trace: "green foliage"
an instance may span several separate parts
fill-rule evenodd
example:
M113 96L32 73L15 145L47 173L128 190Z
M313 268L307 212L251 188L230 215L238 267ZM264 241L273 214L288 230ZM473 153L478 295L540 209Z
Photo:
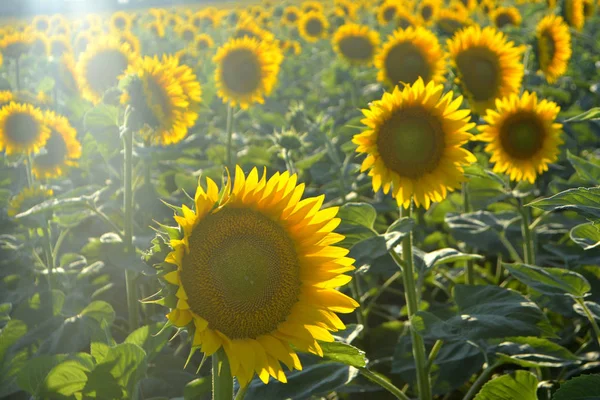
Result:
M537 390L538 380L532 372L524 371L516 371L514 374L504 375L494 379L485 384L482 389L475 398L475 400L512 400L516 399L529 400L537 400Z

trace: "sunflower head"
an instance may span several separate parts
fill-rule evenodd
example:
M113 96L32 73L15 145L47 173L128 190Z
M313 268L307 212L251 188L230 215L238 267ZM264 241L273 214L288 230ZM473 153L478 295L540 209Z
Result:
M91 36L89 32L85 31L78 33L74 41L74 48L75 52L79 54L79 53L84 52L87 48L91 41Z
M218 49L213 61L217 64L215 75L219 96L227 103L233 106L239 104L242 109L247 109L250 104L257 102L263 104L265 95L270 94L275 84L283 56L278 48L269 43L248 38L233 39Z
M370 30L368 26L353 24L347 24L339 28L333 36L332 42L335 52L340 56L352 64L370 64L378 47L380 39L378 33Z
M299 33L307 42L316 42L320 39L327 37L329 27L329 23L323 13L316 11L312 11L302 15L298 23Z
M53 197L54 194L52 189L48 189L38 186L26 187L9 201L7 212L9 217L13 217Z
M562 125L555 122L560 109L554 102L543 100L539 101L536 94L525 91L520 98L517 93L496 101L496 110L488 110L484 119L488 124L478 127L481 132L476 138L489 143L485 149L491 156L490 162L495 163L493 171L508 174L512 181L527 181L534 183L537 175L548 170L548 165L557 159L560 145L563 141L560 136L562 131Z
M206 34L199 34L195 36L192 46L196 51L201 52L205 52L209 49L213 48L214 46L214 41L210 35Z
M375 65L378 69L378 80L387 84L392 87L398 84L413 84L419 77L426 81L432 80L436 82L442 81L445 73L446 63L445 55L435 35L430 31L422 27L414 28L410 27L404 30L399 29L389 36L387 41L379 51L375 59Z
M113 13L109 21L109 25L111 29L119 31L129 31L132 26L132 20L131 16L127 13L123 11L118 11Z
M392 22L396 19L398 10L399 12L400 6L396 2L392 1L384 1L379 7L377 11L377 21L382 25L386 25Z
M56 35L49 38L49 53L54 57L59 58L64 55L68 54L72 54L73 51L71 45L70 40L66 36L62 35Z
M246 37L249 38L253 38L260 41L265 41L270 42L274 41L274 35L270 32L262 28L252 19L245 17L238 22L232 38L238 39Z
M458 31L468 26L472 25L473 22L470 20L467 12L465 8L459 8L464 11L459 11L451 9L440 9L437 15L436 23L439 29L447 34L452 35Z
M50 135L50 131L45 122L42 111L30 104L23 104L12 102L0 109L0 151L4 150L7 155L18 153L28 154L37 153L44 146Z
M154 36L161 38L165 38L165 28L164 24L160 21L156 20L146 25L146 29L151 32Z
M119 40L123 44L128 44L131 49L131 51L140 55L141 47L140 41L136 35L129 31L125 31L119 33L115 35Z
M177 27L177 32L181 38L182 39L186 42L192 42L197 34L198 30L198 28L197 27L193 25L188 23Z
M322 13L324 11L324 7L322 3L320 1L310 0L306 0L308 1L304 1L301 5L302 12L307 13L314 12L318 12Z
M572 54L571 45L571 37L569 28L560 16L548 15L539 22L536 29L536 46L539 68L544 74L549 83L553 83L566 72L568 64Z
M416 28L421 24L419 17L412 12L404 8L402 8L397 11L396 16L396 26L400 29L408 29L409 27Z
M427 25L429 25L435 21L437 17L438 12L441 6L440 1L438 0L425 0L420 3L418 10L418 14L422 21Z
M584 0L563 0L562 7L563 16L568 25L579 31L582 30L585 22L584 7Z
M491 15L496 6L495 0L482 0L479 6L484 15ZM549 0L552 1L556 1L554 0Z
M323 352L318 341L333 342L330 332L345 328L336 313L351 313L359 304L335 289L352 279L343 273L353 270L353 260L345 256L349 251L336 246L344 237L331 231L341 222L335 217L338 207L320 210L324 196L301 200L304 184L297 185L297 177L286 172L273 174L270 178L254 169L246 176L237 166L235 179L220 193L216 184L208 177L206 189L197 186L194 211L183 204L181 215L174 216L181 233L170 238L171 251L160 266L167 296L165 302L173 304L167 317L174 326L187 327L193 340L192 346L211 356L222 347L229 360L231 371L242 387L246 387L255 374L266 384L270 377L286 383L286 377L280 364L285 364L290 370L302 368L296 351L308 352L322 356Z
M461 96L453 100L453 92L443 95L443 85L430 81L426 86L422 79L418 78L414 85L407 85L401 90L396 86L392 93L385 93L382 99L371 103L369 109L363 110L365 117L362 121L367 127L365 131L355 136L352 141L358 146L356 152L368 154L362 164L361 171L369 171L375 192L382 188L385 194L391 191L399 206L409 207L412 198L417 206L421 205L427 209L433 201L441 201L464 181L463 166L476 161L475 157L461 146L470 140L472 136L467 131L476 125L470 122L469 110L459 110L462 100Z
M298 7L294 6L289 6L285 8L282 18L282 23L286 25L295 25L298 21L302 13L300 9Z
M525 48L524 46L515 47L513 42L508 42L505 35L492 27L481 28L477 25L463 29L455 34L453 38L448 40L448 48L453 64L456 68L458 77L457 81L461 86L463 93L468 99L472 110L484 115L486 109L494 107L495 100L519 91L524 73L524 67L520 60Z
M506 26L511 26L515 27L520 25L522 21L521 15L519 11L516 7L497 7L491 14L491 18L494 23L496 27L500 29Z
M280 44L282 52L286 55L297 55L301 54L302 50L302 48L299 42L294 40L284 40L286 41L281 41Z
M35 56L47 56L50 48L50 44L46 34L35 32L31 32L31 53Z
M24 55L30 51L33 37L29 33L19 32L13 32L15 33L6 34L0 41L0 51L4 57L12 59L16 59Z
M33 19L31 23L31 28L35 31L41 33L46 33L49 31L50 27L50 21L48 16L42 15L38 15L33 18Z

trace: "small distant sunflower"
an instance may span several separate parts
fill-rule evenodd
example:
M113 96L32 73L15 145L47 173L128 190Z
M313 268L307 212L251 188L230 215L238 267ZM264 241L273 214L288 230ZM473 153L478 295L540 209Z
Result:
M287 40L280 42L282 52L287 55L287 54L292 55L297 55L301 54L302 50L302 48L299 42L294 40Z
M65 20L59 25L51 29L51 34L56 35L63 35L69 37L71 36L71 27L70 22Z
M70 41L66 36L62 35L57 35L49 37L49 51L50 55L58 58L66 54L71 54L73 51Z
M396 26L401 29L406 29L410 27L415 28L419 26L420 22L418 17L406 8L402 8L397 11L396 16Z
M508 42L505 35L492 27L481 28L477 25L459 31L453 38L448 40L447 45L453 64L457 68L458 81L473 110L483 115L486 109L494 107L495 100L519 91L524 73L524 67L520 60L524 50L523 46L516 47L513 42Z
M585 18L590 18L594 15L596 7L594 0L583 0L583 11Z
M282 22L286 25L295 25L298 21L300 19L300 15L302 14L301 10L298 7L294 6L289 6L285 8L282 18Z
M255 39L247 38L233 39L218 49L213 61L217 64L215 75L219 95L225 102L234 106L238 103L242 109L247 109L250 104L257 102L263 104L265 95L270 94L276 82L282 58L280 50L271 44L264 42L260 42Z
M380 40L378 32L370 30L368 26L353 24L347 24L339 28L334 35L332 41L333 47L336 53L346 60L353 64L370 64L379 45Z
M237 24L235 30L233 34L233 38L241 38L246 37L255 39L261 41L273 42L275 38L273 34L267 30L262 28L250 18L242 18Z
M199 34L195 36L192 46L196 51L201 52L205 52L205 51L214 47L214 41L210 35L206 34L202 33L204 34Z
M66 18L66 17L60 14L55 14L50 17L49 22L50 27L54 30L55 29L61 26L67 25L70 23L69 22Z
M478 0L459 0L463 7L470 12L471 12L476 9L478 4Z
M374 192L382 188L385 194L391 191L399 206L408 207L413 197L416 205L428 209L432 201L441 201L464 181L463 166L475 162L476 158L468 151L461 147L473 137L467 131L476 125L470 122L469 110L459 110L463 96L453 99L453 92L443 95L443 85L430 81L426 86L420 77L413 85L407 85L401 90L396 86L392 93L385 93L381 100L372 102L369 109L363 110L365 117L362 121L369 129L353 137L353 143L357 145L356 152L368 154L361 165L361 171L369 170Z
M0 50L5 58L16 59L28 53L31 47L33 36L28 33L20 32L13 33L7 34L0 40Z
M229 182L221 195L215 182L208 178L206 192L199 184L195 197L195 211L182 205L183 215L174 217L183 233L181 239L171 239L170 244L173 250L165 259L162 278L172 289L173 307L166 317L176 327L188 327L193 333L192 346L198 348L209 357L222 347L229 361L232 375L236 377L241 387L246 387L256 374L265 383L272 377L282 382L287 381L280 362L291 370L303 368L295 351L309 352L322 357L323 351L318 341L334 342L331 332L346 328L336 313L352 313L359 303L335 289L350 282L352 277L343 273L354 270L353 259L347 258L348 250L336 246L345 236L332 232L339 223L337 207L320 210L324 196L301 199L305 184L297 185L297 176L277 172L268 180L264 171L261 177L255 168L246 177L238 166L233 182Z
M63 175L71 167L77 166L76 160L81 157L81 145L76 137L77 133L66 118L48 110L44 115L45 123L49 128L51 133L44 146L45 152L35 156L32 169L33 173L37 179L45 179L58 177Z
M4 106L4 105L9 103L14 100L15 100L15 97L12 91L8 90L1 90L0 93L0 107Z
M419 5L418 10L418 14L424 23L426 25L430 25L436 20L438 11L441 7L440 0L423 0Z
M89 32L85 31L78 33L74 41L74 49L76 53L80 53L86 50L91 41L91 36Z
M536 40L538 56L538 61L540 69L544 74L549 83L553 83L566 72L568 64L572 54L571 45L571 35L568 27L560 16L548 15L539 22L536 29Z
M34 206L43 202L53 197L54 193L52 189L48 189L37 186L29 187L23 188L21 192L10 200L7 209L7 214L9 217L13 217L23 212L28 210Z
M326 38L329 27L329 23L322 13L316 11L312 11L302 15L299 21L298 26L300 35L308 42L317 42L319 39Z
M585 22L584 8L584 4L583 0L563 0L563 12L565 21L572 27L580 32L582 30Z
M105 91L110 88L117 86L119 79L125 71L135 60L135 54L127 43L121 43L118 37L114 36L105 36L99 38L90 44L85 51L80 56L76 67L79 84L80 82L82 96L86 99L96 104L100 101Z
M38 15L33 18L31 25L32 29L37 32L42 33L48 33L48 32L50 28L50 20L48 16L42 15Z
M473 23L469 18L468 14L463 7L464 12L459 12L454 10L448 9L440 9L437 15L436 22L439 29L448 34L451 35L464 28L469 26Z
M446 69L446 58L436 36L430 31L422 27L415 28L410 27L404 30L399 29L389 36L387 41L379 51L375 59L375 66L379 70L377 78L392 87L401 84L413 84L420 76L425 81L442 82Z
M23 104L12 102L0 109L0 151L4 150L7 155L18 153L22 153L26 154L37 153L44 146L50 135L50 130L45 124L42 111L30 104Z
M186 24L185 19L179 15L173 13L169 13L171 14L166 15L164 19L163 23L166 28L169 28L175 31L177 31L179 27Z
M50 45L46 34L42 33L34 32L31 35L31 40L30 51L32 55L39 56L47 56L49 53Z
M123 11L117 11L112 14L109 21L109 25L112 30L123 31L129 31L132 26L132 20L129 14Z
M177 32L182 39L186 42L192 42L196 36L198 31L197 27L191 24L185 24L177 28Z
M357 7L352 1L348 0L336 0L335 3L335 7L341 11L347 19L353 20L356 19L357 13Z
M133 33L129 31L124 31L117 34L116 35L116 36L122 44L123 43L128 44L133 52L139 54L141 53L141 46L140 41L137 36Z
M316 1L311 0L307 1L304 1L301 5L302 12L307 13L314 12L318 12L322 13L324 10L323 4L319 1Z
M190 23L199 28L205 28L209 27L213 28L218 26L219 22L219 13L212 9L205 9L197 12L190 18Z
M522 23L522 18L519 10L515 7L499 7L492 11L491 15L491 19L494 23L497 28L502 28L506 26L518 26Z
M490 161L495 163L493 171L508 174L513 181L527 181L534 183L537 175L549 170L547 165L557 160L559 147L563 142L561 138L562 125L555 122L560 109L554 102L543 100L539 101L536 94L525 91L520 98L517 94L513 94L496 102L496 110L489 109L484 119L489 124L478 127L481 132L476 138L489 143L484 150L492 155Z
M157 20L146 25L146 29L151 32L154 36L161 38L165 38L165 27L163 23Z
M491 15L496 6L495 0L482 0L479 6L484 15Z
M397 14L400 9L400 5L395 2L391 1L384 1L379 7L377 11L377 19L380 25L386 25L396 20Z

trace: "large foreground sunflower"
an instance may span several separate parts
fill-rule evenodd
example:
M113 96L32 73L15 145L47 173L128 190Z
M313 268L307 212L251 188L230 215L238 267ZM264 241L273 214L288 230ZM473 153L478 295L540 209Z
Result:
M45 119L45 123L49 128L51 132L49 137L44 146L45 152L38 155L34 158L32 171L37 179L44 179L62 176L66 171L69 168L77 165L77 161L81 156L81 145L76 137L77 133L66 118L48 110L44 115Z
M42 111L30 104L23 104L12 102L0 109L0 151L4 150L7 155L18 153L30 154L31 153L37 153L44 146L50 135L50 130L45 123Z
M548 15L539 22L536 29L536 39L539 67L546 77L548 83L553 83L566 72L569 61L572 53L571 46L571 37L569 29L560 16Z
M326 37L329 27L329 23L326 18L321 12L311 11L301 16L298 25L299 33L306 41L315 42Z
M239 104L242 109L247 109L253 102L264 103L264 95L269 95L275 85L283 56L278 48L270 43L245 37L240 39L232 39L218 50L213 60L217 65L215 76L219 95L223 101L233 106Z
M348 24L340 27L334 35L332 41L333 47L336 53L349 62L353 64L367 64L371 63L380 41L379 35L377 32L370 30L368 26L353 24Z
M413 85L407 85L401 90L396 86L392 93L385 93L382 99L371 103L370 108L362 111L365 117L362 121L369 129L353 137L353 142L358 146L356 152L368 154L362 164L361 171L369 170L374 191L383 188L384 193L391 191L399 206L409 207L412 197L417 205L428 209L432 201L440 201L464 181L463 166L477 160L470 152L460 147L472 137L467 131L476 125L470 122L469 110L459 110L463 96L453 99L453 92L443 95L443 85L430 81L426 86L420 77Z
M524 50L523 46L516 47L512 42L508 42L504 34L491 27L487 27L482 29L478 26L471 26L459 32L447 42L452 61L457 70L458 79L464 95L468 98L471 108L480 114L484 114L486 109L494 107L494 103L497 98L508 96L519 91L524 73L524 67L520 59Z
M106 36L93 41L80 56L76 68L83 97L94 103L98 103L107 89L117 86L118 81L129 65L133 64L135 60L135 55L128 43L122 43L117 36Z
M536 176L548 170L548 164L556 161L559 151L559 145L563 142L561 138L562 125L554 122L561 108L553 102L545 100L538 101L536 94L525 91L521 97L515 94L497 101L496 106L497 110L488 110L484 120L489 124L478 127L481 132L476 138L489 143L485 149L491 156L491 162L495 163L494 171L508 174L511 180L535 182Z
M276 173L268 180L265 172L260 177L255 167L247 177L238 166L234 182L229 182L221 195L216 184L208 177L206 192L200 185L196 191L194 212L184 205L180 216L174 216L184 237L170 241L173 250L166 258L167 272L162 278L174 287L176 305L166 317L177 327L188 327L193 333L193 346L210 356L223 347L229 361L232 373L244 388L255 374L266 384L270 377L287 382L280 361L291 370L303 368L295 351L299 350L323 356L323 352L317 340L330 342L334 340L330 332L345 328L336 313L351 313L359 303L334 289L349 282L351 277L342 273L354 270L352 259L344 257L349 251L333 245L343 240L344 236L331 232L341 221L335 217L338 207L320 210L325 196L301 199L305 184L296 185L298 176Z
M378 80L386 83L392 87L401 83L412 84L420 77L425 81L431 81L440 82L444 77L446 65L445 56L436 36L430 31L421 27L414 28L410 27L404 30L399 29L389 36L387 41L380 50L375 59L375 65L378 69Z

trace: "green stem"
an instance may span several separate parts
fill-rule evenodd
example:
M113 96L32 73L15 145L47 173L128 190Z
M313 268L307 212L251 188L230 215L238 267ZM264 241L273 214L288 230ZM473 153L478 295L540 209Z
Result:
M20 56L18 56L15 60L15 69L16 81L16 85L17 91L20 91L21 86L20 83L20 67L19 63L20 59Z
M223 349L221 349L212 355L212 373L213 395L213 400L231 400L233 397L233 379L231 375L229 363L228 359Z
M466 284L470 285L474 285L475 283L474 264L473 260L467 260L466 263L465 268ZM465 213L468 213L472 211L470 201L467 182L462 182L462 188L463 208ZM470 250L467 246L466 252L470 252Z
M441 340L437 340L434 345L429 355L427 363L427 370L430 371L437 356L439 352L443 345L443 341Z
M133 131L126 127L123 133L124 143L124 235L123 237L125 249L128 253L135 254L135 249L133 245L133 154ZM126 270L125 273L127 301L129 320L129 327L131 331L138 327L138 311L137 302L138 304L137 288L135 282L136 277L134 271Z
M47 221L46 225L44 228L44 250L46 258L47 276L48 281L49 293L50 309L54 311L53 304L53 298L54 280L53 275L54 263L54 259L52 251L50 221Z
M524 260L526 264L535 265L535 256L533 240L533 236L532 232L530 228L530 212L528 208L523 207L522 203L523 202L519 201L519 206L522 217L522 232L524 244L523 243L524 251Z
M577 297L576 301L582 308L592 326L592 328L596 337L596 342L597 340L599 347L600 345L600 328L592 313L591 312L583 299Z
M358 276L354 275L353 279L352 279L350 287L352 295L355 300L361 304L355 311L356 313L357 323L363 326L363 331L360 333L362 334L366 328L364 316L361 310L362 306L361 298L361 292L359 286L358 280Z
M417 293L417 289L414 278L415 273L414 269L413 250L413 236L411 231L402 241L402 258L404 262L403 277L407 307L409 321L412 323L412 318L418 310L420 293ZM431 387L429 374L427 370L427 360L425 352L425 347L423 338L415 331L414 327L410 327L413 351L413 355L416 367L418 392L420 400L432 400ZM413 205L411 200L411 204L405 215L412 218L412 209Z
M227 140L226 165L229 169L231 174L235 174L235 169L233 163L232 135L233 133L233 115L234 111L232 106L228 103L227 109L226 132L227 136Z
M235 399L236 400L243 400L249 387L249 385L247 385L245 386L240 388L236 394Z
M501 361L487 367L476 380L471 387L467 393L462 400L470 400L476 395L479 390L489 378L492 374L495 369L503 364Z
M27 154L27 159L25 163L27 178L28 187L30 188L33 187L34 183L33 168L33 159L31 154Z
M371 381L377 384L388 391L398 399L405 400L410 400L408 396L400 389L385 379L384 379L379 375L372 372L365 368L362 368L358 370L361 374Z

